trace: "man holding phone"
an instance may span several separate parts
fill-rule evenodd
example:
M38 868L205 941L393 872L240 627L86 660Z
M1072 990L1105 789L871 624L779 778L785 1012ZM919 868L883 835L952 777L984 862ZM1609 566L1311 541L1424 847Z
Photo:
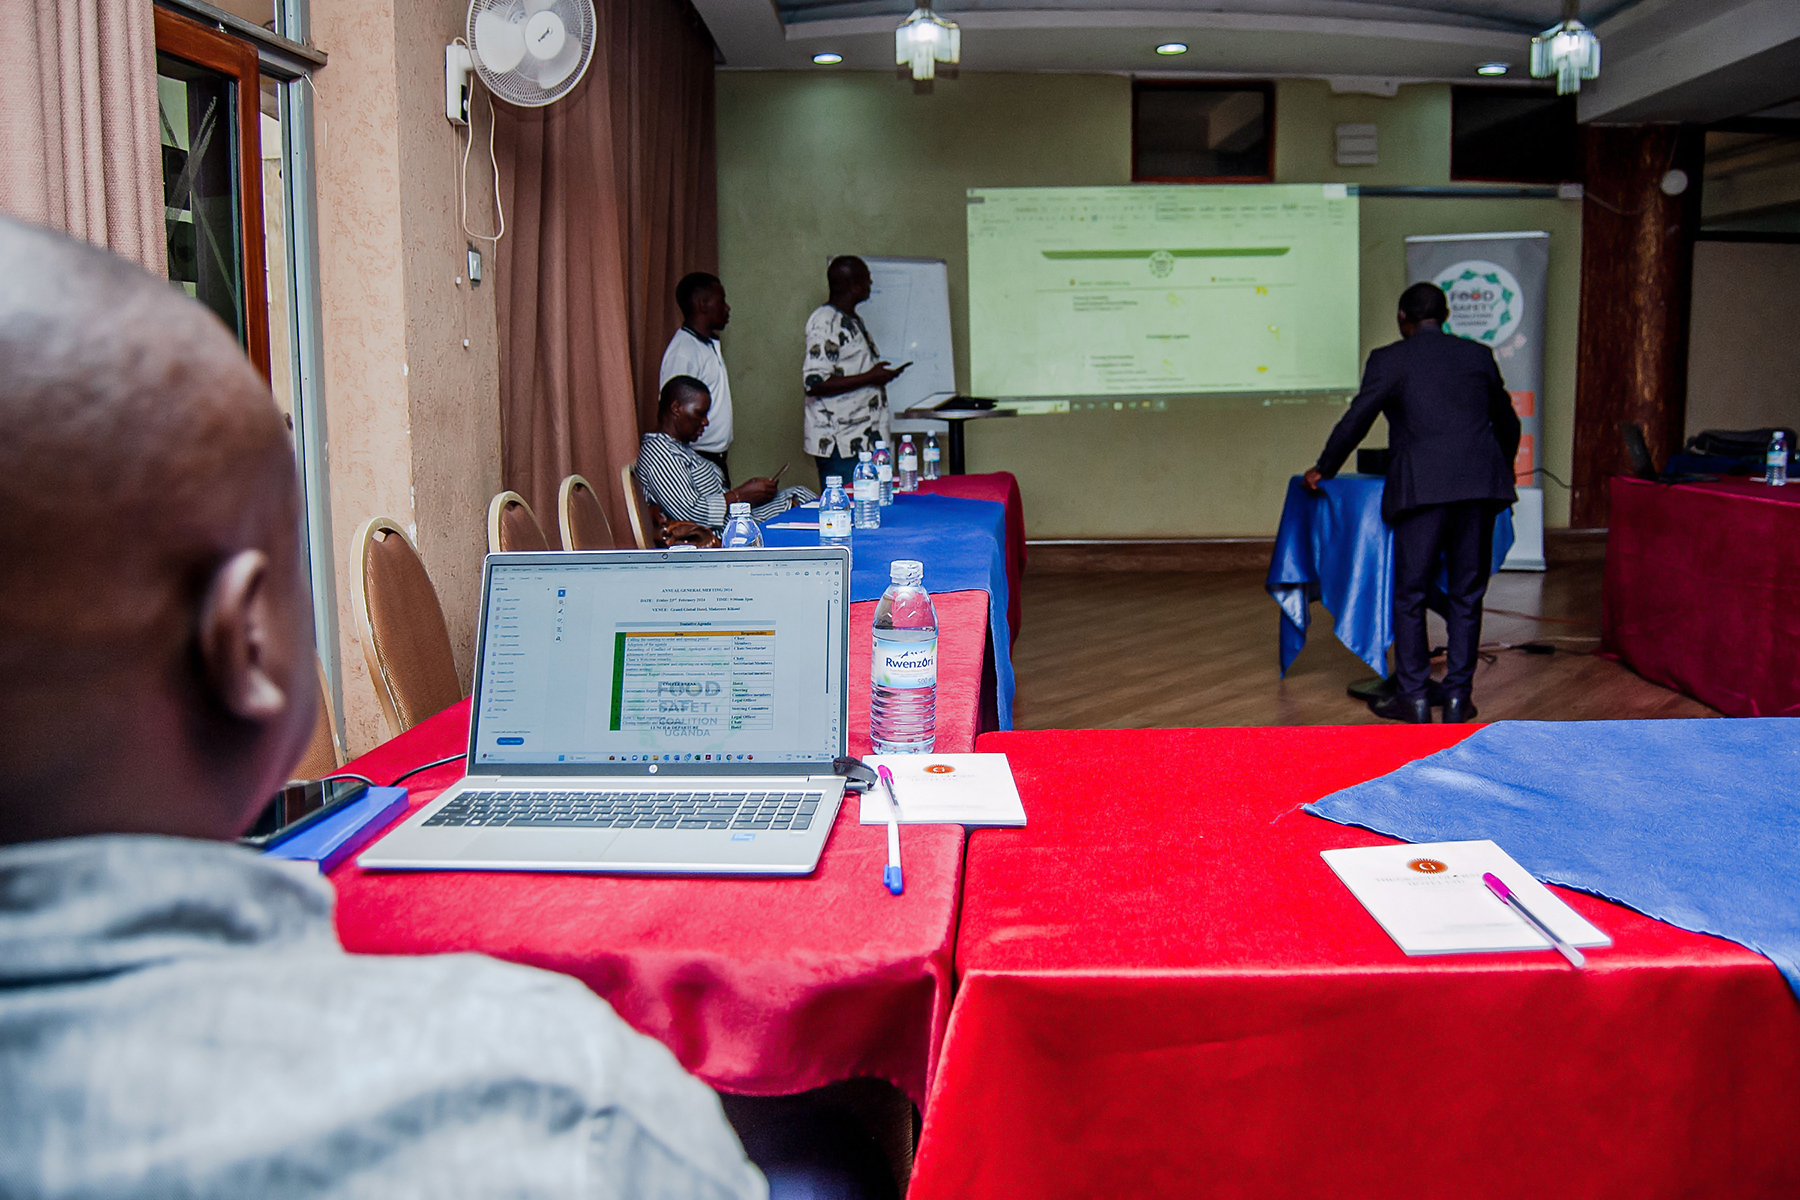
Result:
M822 488L825 477L837 474L847 486L852 479L859 451L873 450L876 439L892 439L885 389L910 363L895 368L882 359L855 307L871 295L872 279L866 263L855 255L834 258L827 268L828 300L809 316L805 329L806 349L802 371L805 396L804 441L808 453L816 458Z

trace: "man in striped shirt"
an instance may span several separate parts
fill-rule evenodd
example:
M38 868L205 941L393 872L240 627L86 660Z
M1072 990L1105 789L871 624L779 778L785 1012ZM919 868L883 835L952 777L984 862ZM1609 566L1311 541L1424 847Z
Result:
M815 497L811 491L797 485L778 491L774 478L753 478L727 491L720 467L697 453L692 445L706 429L711 400L707 387L696 378L677 375L664 384L659 397L657 430L642 435L636 469L643 492L672 520L688 521L718 529L724 525L730 503L745 502L753 505L752 515L759 523Z

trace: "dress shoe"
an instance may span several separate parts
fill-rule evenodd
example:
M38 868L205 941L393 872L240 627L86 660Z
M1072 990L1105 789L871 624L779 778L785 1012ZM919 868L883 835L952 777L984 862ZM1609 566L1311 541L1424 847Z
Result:
M1432 723L1431 707L1428 698L1423 695L1406 699L1398 694L1369 700L1368 706L1371 712L1383 718L1411 723Z
M1478 714L1469 694L1448 694L1443 705L1443 723L1464 723L1475 719Z

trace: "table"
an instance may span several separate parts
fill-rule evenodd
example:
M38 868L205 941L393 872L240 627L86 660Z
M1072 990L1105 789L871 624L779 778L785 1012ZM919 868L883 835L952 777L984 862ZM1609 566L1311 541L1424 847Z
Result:
M1611 481L1611 506L1602 597L1602 650L1618 657L1646 679L1676 689L1731 716L1800 716L1800 482L1780 489L1747 479L1671 485L1615 476Z
M956 957L958 991L924 1129L910 1200L1003 1196L1391 1197L1400 1191L1484 1196L1799 1195L1800 1009L1773 963L1732 943L1682 931L1586 895L1558 893L1616 940L1576 973L1552 953L1406 958L1317 857L1322 848L1388 843L1388 839L1300 813L1297 806L1456 742L1468 726L1413 726L1005 733L982 736L977 749L1008 753L1030 818L1027 829L974 831L967 851Z
M1393 533L1380 514L1385 478L1372 475L1344 474L1322 482L1319 495L1306 490L1301 476L1291 477L1265 587L1280 607L1280 669L1283 677L1305 644L1312 600L1319 599L1333 616L1336 638L1379 675L1387 677L1387 651L1392 642ZM1511 509L1502 509L1495 518L1492 570L1498 571L1514 541Z
M885 828L861 826L853 796L841 810L816 873L801 879L697 879L478 872L367 873L350 862L335 870L338 933L347 949L366 953L478 952L575 976L603 997L635 1028L665 1043L689 1071L720 1090L750 1095L790 1094L855 1076L885 1077L923 1106L949 1006L951 954L963 843L960 827L916 827L905 831L906 894L893 898L880 883L886 856ZM968 751L975 737L988 596L967 591L941 594L938 750ZM358 759L346 768L381 781L467 745L467 700ZM852 605L850 679L868 678L873 602ZM868 689L850 689L849 745L854 754L868 753ZM460 762L413 778L415 809L460 776Z
M988 501L1002 504L1005 516L1005 564L1008 583L1008 620L1011 639L1016 641L1022 622L1022 577L1027 555L1026 536L1022 507L1022 496L1016 477L1009 472L947 475L935 480L921 480L918 487L921 493Z
M915 558L924 564L924 585L933 593L980 588L989 594L995 709L998 728L1010 728L1014 681L1010 652L1009 609L1013 586L1008 577L1006 547L1006 512L1003 504L944 495L897 494L892 505L883 508L880 529L854 531L852 541L851 601L878 600L889 586L891 561ZM819 541L817 508L794 508L763 525L765 544L772 546L817 546Z
M946 422L948 429L948 469L952 475L962 475L965 469L965 423L972 420L1011 418L1018 414L1012 409L961 409L947 406L940 408L919 408L909 409L897 414L900 418L910 420L933 420Z

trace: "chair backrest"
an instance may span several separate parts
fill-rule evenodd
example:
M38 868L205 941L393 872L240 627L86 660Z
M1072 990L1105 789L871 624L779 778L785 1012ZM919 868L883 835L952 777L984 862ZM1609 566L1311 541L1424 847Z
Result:
M365 522L355 534L351 575L354 613L371 677L392 734L397 735L464 698L441 604L423 564L406 532L390 518L376 517Z
M607 514L590 484L580 474L571 474L563 480L559 488L558 505L558 521L562 548L567 550L615 549L616 543Z
M639 485L633 463L621 467L621 482L634 541L638 549L652 549L655 526L649 512L647 502Z
M342 766L345 760L345 753L339 738L330 702L323 663L315 658L317 691L318 713L312 736L304 755L292 771L292 778L309 780L321 778L332 773Z
M545 551L552 548L542 527L530 505L520 494L509 490L497 494L491 501L488 512L488 547L490 553L528 551Z

